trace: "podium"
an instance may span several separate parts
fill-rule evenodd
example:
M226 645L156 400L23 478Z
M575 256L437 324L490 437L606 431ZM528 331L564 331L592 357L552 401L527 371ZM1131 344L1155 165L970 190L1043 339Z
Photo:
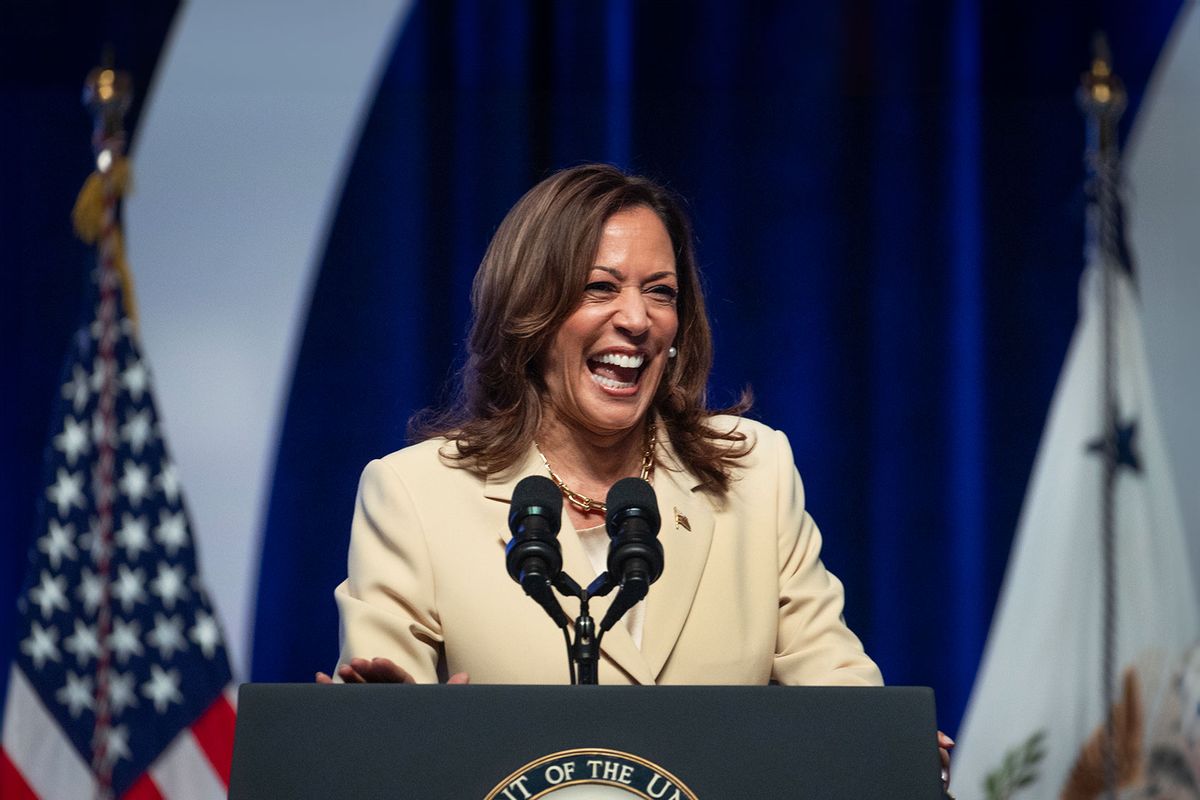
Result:
M901 799L938 800L942 797L932 689L914 687L860 688L824 687L405 686L387 685L248 684L241 686L229 797L234 800L253 798L420 798L424 800L584 800L591 798L670 800L739 800L743 798Z

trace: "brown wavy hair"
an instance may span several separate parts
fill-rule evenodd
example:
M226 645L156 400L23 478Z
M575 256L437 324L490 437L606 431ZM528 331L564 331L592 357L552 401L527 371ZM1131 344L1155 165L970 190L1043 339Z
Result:
M677 351L659 385L652 406L683 464L700 479L705 488L721 496L727 491L734 460L750 452L744 433L713 430L706 422L715 413L742 414L753 403L748 389L730 409L708 410L706 403L706 386L712 362L712 339L694 252L691 226L680 202L666 189L643 177L628 175L611 165L589 164L558 171L529 190L502 220L475 276L471 296L473 316L468 342L468 359L460 377L461 387L454 405L442 410L427 409L409 420L410 437L416 440L445 436L457 446L444 449L444 457L481 474L499 473L524 457L541 424L546 388L542 375L542 358L560 325L580 304L605 222L619 210L642 206L654 211L666 227L674 248L679 286Z

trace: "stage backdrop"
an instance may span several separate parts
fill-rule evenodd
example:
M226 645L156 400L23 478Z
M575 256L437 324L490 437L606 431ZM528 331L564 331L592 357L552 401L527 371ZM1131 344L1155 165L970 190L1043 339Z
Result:
M1180 5L1178 0L1128 5L1010 3L1001 8L960 0L946 3L600 4L379 2L336 17L296 5L194 4L179 12L134 149L139 191L127 206L130 258L141 287L144 346L158 378L160 405L192 507L199 547L243 677L306 680L336 658L336 616L330 592L341 578L355 484L364 462L403 445L408 414L438 400L461 357L470 278L504 210L549 170L603 159L661 179L690 201L717 339L713 402L728 402L747 383L757 392L756 416L790 435L814 516L826 534L826 561L847 585L847 617L892 682L934 685L943 726L954 731L973 679L1041 428L1075 318L1083 232L1082 123L1072 99L1095 28L1106 28L1133 99L1127 131ZM38 365L4 427L44 429L73 316L60 310L46 324L26 314L16 330L21 357ZM34 198L55 192L38 225L63 225L74 187L66 177L42 187L29 163L3 184L7 224ZM33 478L7 502L15 554L28 544L38 486ZM36 272L41 243L21 232L14 266L39 304L54 295ZM40 477L41 434L23 438L4 468ZM84 114L71 111L45 135L86 153Z

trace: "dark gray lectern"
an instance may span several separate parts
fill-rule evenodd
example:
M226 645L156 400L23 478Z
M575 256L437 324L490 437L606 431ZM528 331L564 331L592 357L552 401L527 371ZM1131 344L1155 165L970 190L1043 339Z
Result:
M722 800L761 798L933 800L941 799L933 694L928 688L709 687L341 686L248 684L241 686L230 791L231 800L270 798L420 798L424 800L520 800L586 797Z

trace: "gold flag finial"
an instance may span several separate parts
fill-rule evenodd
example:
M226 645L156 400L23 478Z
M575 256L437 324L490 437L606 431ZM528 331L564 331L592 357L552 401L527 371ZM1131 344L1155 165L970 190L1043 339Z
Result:
M85 181L71 213L76 233L87 243L100 245L103 261L114 269L121 282L126 314L133 323L137 323L137 310L131 274L125 256L123 239L118 219L117 206L130 187L130 170L125 154L127 140L124 119L133 102L132 80L127 72L116 70L111 46L105 46L100 64L87 75L83 91L83 102L93 114L94 122L92 139L96 169Z
M1080 107L1086 114L1105 120L1115 121L1126 110L1127 96L1123 85L1113 72L1111 51L1105 33L1097 32L1093 38L1092 46L1093 54L1089 70L1082 74L1079 96Z
M94 116L93 146L96 156L98 170L107 173L124 153L126 142L124 118L133 101L132 82L128 73L114 69L111 46L106 46L101 59L101 65L92 70L86 77L82 100Z

